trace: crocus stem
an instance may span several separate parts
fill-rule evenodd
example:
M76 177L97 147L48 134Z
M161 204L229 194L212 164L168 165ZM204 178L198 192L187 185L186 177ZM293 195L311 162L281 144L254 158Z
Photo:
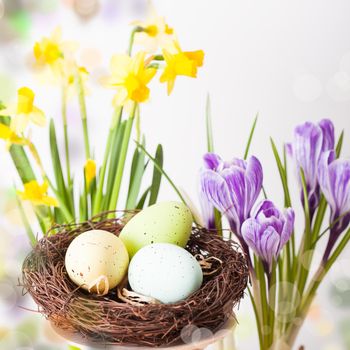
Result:
M248 287L248 290L253 307L254 312L255 316L258 334L259 339L260 349L263 349L263 340L261 322L261 317L259 312L259 308L256 304L256 302L258 299L258 293L257 293L254 291L253 290L253 295ZM254 287L254 283L256 286L256 281L253 281L252 283Z
M70 188L71 186L71 176L70 167L69 146L68 134L67 117L67 93L65 84L63 84L62 91L62 104L61 109L62 113L63 129L64 135L65 155L66 164L67 178L68 187Z
M119 126L123 110L120 106L113 115L106 146L105 150L104 157L99 176L95 199L94 200L92 213L95 215L99 213L101 206L103 192L104 182L107 166L108 161L110 154L113 138L115 136L115 132L118 127Z
M87 113L86 108L85 95L81 77L78 67L77 66L76 73L76 78L79 104L82 123L83 128L84 142L86 159L90 159L90 149L89 138L87 122Z
M291 324L286 334L286 341L291 347L294 343L305 318L312 303L316 295L317 290L323 279L332 266L344 249L350 239L350 228L348 230L336 248L333 253L324 265L321 265L313 277L302 301L301 305L298 310L295 318L299 322ZM302 322L299 321L301 318Z
M276 262L274 262L269 275L268 280L268 286L269 306L268 304L269 310L269 323L270 331L269 344L267 344L271 347L273 343L274 339L275 319L275 312L276 290Z
M132 127L137 107L137 103L134 103L132 111L127 121L127 122L123 139L121 149L119 161L117 167L116 176L112 191L110 202L107 210L115 210L117 205L120 190L125 163Z

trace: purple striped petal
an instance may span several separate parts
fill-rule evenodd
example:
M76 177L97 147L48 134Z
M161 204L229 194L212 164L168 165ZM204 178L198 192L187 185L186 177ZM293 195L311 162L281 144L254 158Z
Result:
M295 215L295 211L291 208L287 208L284 213L285 222L281 233L279 249L278 254L279 254L285 244L287 243L291 236L294 229Z
M235 210L234 204L232 201L230 192L228 186L223 177L219 174L211 170L203 170L200 177L201 181L201 188L203 192L206 196L209 201L222 213L228 216L229 219L234 221L236 223L240 223L239 218Z
M319 122L319 125L322 130L323 138L322 147L322 151L326 151L334 149L335 145L335 135L334 126L331 120L327 119L324 119Z
M310 122L307 122L303 124L296 127L295 131L293 147L293 153L297 164L298 174L301 167L304 172L307 186L309 193L313 193L316 187L317 183L317 164L321 153L322 145L322 131L320 127Z
M205 194L200 187L199 193L199 197L201 209L202 217L206 228L209 229L215 229L214 207L210 202Z
M217 154L213 153L206 153L203 157L204 164L205 168L213 170L216 170L219 166L220 163L222 163L222 160Z
M334 185L331 181L329 174L329 164L335 160L336 156L335 151L328 151L323 153L320 159L318 166L318 181L322 191L330 206L333 213L336 213L337 207L333 191Z
M262 188L263 178L263 170L260 161L256 157L252 156L247 163L246 175L245 190L244 213L245 218L249 217L250 212L258 197L260 193Z

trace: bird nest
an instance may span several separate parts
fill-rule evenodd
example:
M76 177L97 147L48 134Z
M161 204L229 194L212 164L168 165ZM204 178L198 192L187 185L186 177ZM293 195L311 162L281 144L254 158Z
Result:
M245 258L237 244L230 240L225 240L217 234L201 228L193 228L186 250L198 259L203 270L204 278L201 288L186 299L175 304L163 304L132 292L126 280L116 288L110 290L107 295L101 296L91 294L76 286L69 278L65 268L65 253L72 240L80 234L90 229L99 229L109 231L118 236L126 221L126 215L114 219L110 219L104 214L84 223L59 226L54 226L46 236L40 240L23 262L22 281L23 290L31 295L38 306L38 311L42 314L57 328L64 332L77 334L91 343L146 346L152 347L167 346L181 341L181 330L189 329L193 326L206 328L214 332L233 316L233 308L242 299L248 280L248 269Z

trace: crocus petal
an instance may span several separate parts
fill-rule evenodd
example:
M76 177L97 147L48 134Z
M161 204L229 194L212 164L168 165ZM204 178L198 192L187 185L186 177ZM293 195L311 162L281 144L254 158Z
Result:
M335 160L336 156L335 151L328 151L323 153L320 159L318 166L318 171L317 175L319 184L323 193L329 204L333 213L335 213L337 208L335 200L333 191L334 183L331 183L331 179L330 179L328 166Z
M297 163L298 177L299 179L300 177L299 171L301 167L304 172L307 186L309 193L313 193L316 187L317 183L317 176L316 178L317 170L317 164L320 156L322 145L322 129L318 126L309 122L303 124L296 127L295 131L293 147L293 151L296 163Z
M206 153L203 157L204 165L207 169L216 170L221 162L222 162L222 159L217 154L213 153Z
M340 216L346 213L350 210L350 161L343 160L337 159L329 165L329 176L331 185L333 186L332 191L334 196L334 200L336 204L336 208L339 216Z
M204 222L205 227L208 229L215 229L214 207L205 194L200 187L199 193L200 207L201 205L202 218Z
M246 180L245 177L245 173L243 169L236 166L232 166L232 167L224 169L221 174L222 178L223 178L227 185L232 204L234 209L237 214L239 221L238 220L239 227L246 217L244 217L244 211L245 193L245 184Z
M234 205L231 198L229 189L223 177L219 174L211 170L203 170L200 175L201 185L202 190L210 202L222 213L227 215L229 219L233 220L236 224L240 222L237 214L235 210Z
M260 161L256 157L252 156L249 160L247 164L246 174L245 179L245 190L244 213L244 218L249 217L250 212L260 193L262 187L263 179L263 170Z
M284 213L285 220L283 228L280 237L280 242L277 254L279 254L285 244L287 243L291 236L294 228L295 214L293 209L291 208L287 208Z
M323 137L322 147L322 151L326 151L334 149L335 145L335 137L334 126L331 120L327 119L322 119L319 123L320 128L322 129Z
M292 158L293 156L293 147L291 143L286 143L285 145L285 149L288 156Z
M267 262L268 266L271 267L272 262L274 258L277 259L278 255L278 248L280 244L280 236L273 227L270 226L262 233L260 241L260 252L261 256L265 262Z

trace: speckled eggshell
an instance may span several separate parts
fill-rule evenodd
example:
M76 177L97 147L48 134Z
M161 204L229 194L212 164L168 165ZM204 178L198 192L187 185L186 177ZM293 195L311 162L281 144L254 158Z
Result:
M194 292L200 288L203 281L203 276L201 268L196 259L185 249L172 244L164 243L156 243L145 247L139 250L132 259L129 266L128 277L130 285L133 291L146 296L152 297L166 304L170 304L178 302L185 299Z
M79 286L88 291L90 284L101 276L106 276L109 284L109 289L116 287L121 281L127 272L129 259L127 250L121 239L108 231L100 230L91 230L83 233L78 236L72 241L67 250L65 257L65 266L70 279Z
M190 209L182 203L172 201L168 202L161 202L153 205L143 210L134 216L124 227L119 237L121 238L127 248L130 257L134 256L137 251L143 247L155 243L169 243L177 245L181 247L185 247L191 233L193 219Z

